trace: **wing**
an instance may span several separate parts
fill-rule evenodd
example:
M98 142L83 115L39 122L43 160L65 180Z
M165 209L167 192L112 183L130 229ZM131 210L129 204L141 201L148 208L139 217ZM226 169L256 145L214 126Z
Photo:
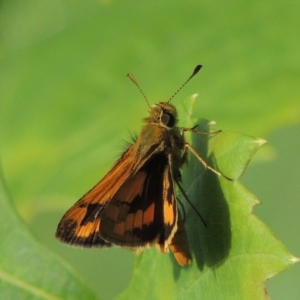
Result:
M75 245L87 247L97 247L110 246L110 243L108 243L101 238L99 234L100 222L100 217L104 208L130 175L132 171L135 161L132 157L135 155L135 149L133 145L124 153L114 166L98 184L97 184L78 201L66 212L58 225L56 233L56 237L63 242Z
M179 265L184 266L191 263L192 259L187 238L187 234L184 225L183 221L179 212L178 213L178 228L173 238L169 247L172 252L173 252L174 256L177 261Z
M157 242L167 249L177 229L177 211L173 180L167 156L162 152L149 151L148 158L143 160L143 165L137 166L136 160L132 158L136 154L134 146L131 146L118 161L105 177L66 212L58 226L56 234L57 238L66 243L87 247L102 247L114 244L130 248L145 247Z
M123 184L103 211L100 222L100 236L106 241L110 243L131 248L135 248L149 246L158 242L161 244L168 246L177 229L177 215L176 200L174 190L173 180L167 156L163 153L159 153L153 155L137 173Z

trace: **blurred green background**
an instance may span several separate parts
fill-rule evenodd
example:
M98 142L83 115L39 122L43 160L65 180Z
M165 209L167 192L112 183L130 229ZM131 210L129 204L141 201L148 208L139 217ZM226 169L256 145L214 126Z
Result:
M74 266L103 299L110 299L121 292L130 282L134 259L132 253L120 249L102 250L80 250L60 244L54 237L57 224L63 213L104 175L122 151L132 132L138 133L142 118L147 117L147 107L141 95L125 75L129 72L133 73L149 99L150 103L167 100L188 77L197 63L205 67L173 101L174 106L198 92L195 115L219 122L217 127L223 130L231 130L267 139L270 143L258 153L241 180L263 202L254 211L273 231L294 255L300 256L299 222L300 200L300 181L298 157L300 152L300 2L272 1L213 1L188 1L175 3L170 1L58 1L3 0L0 4L0 98L0 147L2 170L9 193L19 213L40 241ZM267 290L273 299L299 299L300 289L299 285L300 269L298 265L267 282ZM185 126L183 117L180 125Z

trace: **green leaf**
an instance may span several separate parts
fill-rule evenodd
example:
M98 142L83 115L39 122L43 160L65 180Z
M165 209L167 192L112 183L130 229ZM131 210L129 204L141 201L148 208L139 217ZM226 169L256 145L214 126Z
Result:
M137 260L134 275L130 286L119 299L127 299L134 298L136 294L143 299L267 299L265 288L265 281L269 278L286 269L297 261L275 237L266 225L251 213L254 205L259 203L255 196L238 181L231 181L206 170L195 157L191 157L190 161L183 174L183 183L190 198L207 223L206 228L192 208L185 204L186 218L186 228L193 259L192 265L183 268L178 265L172 255L162 255L155 249L145 250ZM253 155L266 141L231 132L222 132L214 135L192 135L192 144L202 158L212 166L230 177L239 177L244 171ZM207 123L202 122L201 131L207 131Z
M0 295L1 299L47 299L51 300L64 299L96 299L96 297L89 287L75 271L68 266L60 259L43 246L38 243L16 213L9 200L4 188L2 177L0 179L0 218L1 222L0 231Z

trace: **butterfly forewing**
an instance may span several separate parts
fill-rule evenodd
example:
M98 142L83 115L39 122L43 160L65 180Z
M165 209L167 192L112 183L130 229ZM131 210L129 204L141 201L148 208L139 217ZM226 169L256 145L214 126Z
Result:
M56 233L56 237L62 241L70 244L87 247L94 247L109 246L110 244L104 241L99 235L100 221L100 217L103 210L106 205L120 188L124 182L130 175L132 171L134 163L133 159L129 159L134 153L135 149L133 145L124 153L114 166L98 184L97 184L78 201L65 213L58 226Z

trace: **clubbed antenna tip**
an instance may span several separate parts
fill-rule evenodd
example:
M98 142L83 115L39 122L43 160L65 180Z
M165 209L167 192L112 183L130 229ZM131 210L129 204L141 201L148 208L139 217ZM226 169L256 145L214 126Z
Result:
M181 86L169 99L167 102L168 103L172 100L185 85L199 72L202 67L203 66L199 64L199 65L196 66L192 74L191 75Z
M198 73L203 66L201 65L197 65L193 72L192 76L190 77L192 77Z

